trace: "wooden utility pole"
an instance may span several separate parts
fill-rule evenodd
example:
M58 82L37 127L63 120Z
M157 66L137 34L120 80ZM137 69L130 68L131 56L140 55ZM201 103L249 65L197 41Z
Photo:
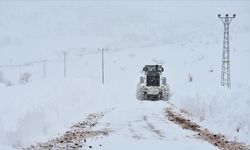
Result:
M64 59L64 78L66 78L66 58L67 52L65 51L63 51Z
M104 49L102 49L102 84L104 84Z
M46 78L46 66L47 60L43 60L42 63L43 61L43 77Z

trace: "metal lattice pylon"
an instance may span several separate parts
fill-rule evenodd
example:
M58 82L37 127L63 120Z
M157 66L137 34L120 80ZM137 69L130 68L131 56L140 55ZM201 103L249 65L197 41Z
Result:
M223 47L222 62L221 79L221 85L224 86L226 85L229 88L231 88L231 84L230 69L230 53L229 36L229 26L233 18L237 17L236 16L235 13L231 18L227 13L223 18L219 13L218 18L221 19L224 25L224 34Z

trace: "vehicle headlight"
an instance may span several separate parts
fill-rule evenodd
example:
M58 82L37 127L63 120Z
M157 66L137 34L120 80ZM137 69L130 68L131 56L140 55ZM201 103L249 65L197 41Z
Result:
M144 90L148 90L149 89L145 86L142 86L143 91Z

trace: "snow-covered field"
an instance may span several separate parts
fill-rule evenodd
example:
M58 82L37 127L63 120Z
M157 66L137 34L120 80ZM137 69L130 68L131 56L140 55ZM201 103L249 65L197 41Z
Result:
M88 113L104 111L108 115L100 122L110 122L119 132L100 141L106 143L106 149L116 148L129 143L126 147L135 149L148 148L162 149L168 146L181 149L216 149L209 144L193 138L190 138L193 134L162 121L162 116L154 118L155 114L159 116L166 103L162 102L138 102L135 97L136 89L142 67L146 64L162 64L166 71L164 72L170 85L171 95L170 102L174 104L178 109L187 111L190 117L204 127L250 145L250 78L249 64L250 50L248 46L250 31L250 2L244 1L190 1L186 2L182 1L108 1L104 2L56 1L35 2L27 1L0 1L0 82L0 115L0 149L10 149L17 146L26 146L52 138L65 131L71 125L85 118ZM238 14L230 25L231 37L231 50L232 90L220 86L220 77L223 31L223 25L217 17L218 13ZM165 139L159 139L154 135L142 133L144 140L132 140L128 128L128 121L142 120L134 124L138 132L144 132L142 128L143 115L148 115L159 129L163 130ZM105 52L105 84L101 85L101 54L98 48L108 48ZM63 56L62 51L67 51L67 78L63 78ZM20 83L20 75L27 72L31 73L31 81L26 84ZM47 60L46 69L46 78L42 77L44 67L40 60ZM193 81L189 83L189 76L193 77ZM132 147L139 143L139 147ZM152 143L157 143L152 148Z

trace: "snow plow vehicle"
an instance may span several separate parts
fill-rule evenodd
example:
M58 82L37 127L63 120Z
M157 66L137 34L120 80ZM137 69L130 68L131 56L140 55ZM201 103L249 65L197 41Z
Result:
M145 65L143 68L143 72L144 72L143 76L140 77L140 81L138 85L137 86L137 99L142 100L168 100L169 96L169 87L166 81L166 77L163 77L162 74L163 70L164 72L164 68L160 65Z

